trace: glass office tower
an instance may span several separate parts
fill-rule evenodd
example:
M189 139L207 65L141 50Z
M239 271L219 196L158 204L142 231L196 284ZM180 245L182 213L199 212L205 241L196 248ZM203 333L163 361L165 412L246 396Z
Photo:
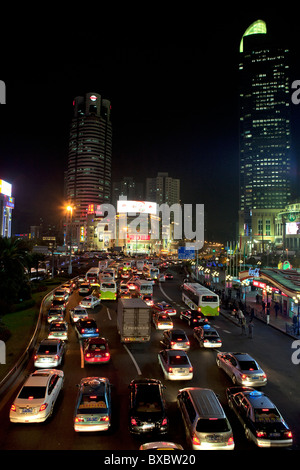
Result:
M240 45L240 167L239 235L249 243L253 237L263 237L267 240L271 236L272 216L287 205L290 201L292 180L291 175L290 146L290 102L288 50L272 41L268 34L265 22L259 20L248 27L242 38ZM253 218L253 214L261 211L262 216Z

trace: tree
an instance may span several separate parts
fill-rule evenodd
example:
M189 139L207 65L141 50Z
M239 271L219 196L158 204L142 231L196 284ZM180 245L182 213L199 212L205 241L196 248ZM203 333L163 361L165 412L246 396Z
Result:
M20 300L20 293L26 291L25 286L28 285L28 278L26 270L27 264L26 258L27 256L28 246L21 240L17 238L12 238L0 237L0 313L5 313L10 310L11 306Z

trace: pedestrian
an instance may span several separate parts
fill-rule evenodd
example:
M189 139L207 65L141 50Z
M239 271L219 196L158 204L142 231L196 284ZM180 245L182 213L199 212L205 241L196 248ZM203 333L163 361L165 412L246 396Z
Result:
M246 335L246 320L244 316L243 317L241 321L241 326L242 332L241 330L241 335Z
M265 310L265 303L262 299L262 312L266 311Z
M237 312L237 315L239 324L243 323L242 322L243 317L244 319L244 315L241 309L239 308Z
M248 325L248 329L249 333L248 337L251 338L253 338L253 329L254 325L253 323L253 319L251 319Z
M271 309L267 308L266 316L267 320L267 324L269 325L270 317L270 310Z
M279 305L277 301L274 306L276 318L277 318L279 309Z

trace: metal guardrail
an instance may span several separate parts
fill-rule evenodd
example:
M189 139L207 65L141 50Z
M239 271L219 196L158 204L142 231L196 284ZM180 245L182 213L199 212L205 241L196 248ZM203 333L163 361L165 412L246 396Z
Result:
M49 296L53 295L53 292L59 288L59 286L57 286L49 292L42 300L40 307L39 315L35 329L30 341L26 349L14 366L0 382L0 397L20 373L30 356L36 345L37 338L41 328L42 322L44 302L47 300Z

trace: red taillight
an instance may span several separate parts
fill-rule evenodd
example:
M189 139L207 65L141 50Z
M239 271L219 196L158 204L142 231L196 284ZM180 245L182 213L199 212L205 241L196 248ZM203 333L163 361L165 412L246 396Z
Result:
M293 436L291 431L286 431L285 433L284 431L284 436L287 438L292 438Z
M192 436L192 441L193 445L199 446L201 445L200 440L195 434Z
M187 346L190 346L190 342L188 340L186 343Z
M108 422L109 421L109 417L108 416L104 416L100 418L100 421L103 421Z
M265 437L266 435L267 434L263 431L256 431L256 436L259 437Z
M12 411L16 411L16 406L13 404L12 403L10 410Z
M162 422L162 426L166 426L167 424L167 418L164 418Z
M35 361L38 357L36 354L34 357L34 359Z
M49 403L46 403L42 404L39 410L40 412L45 410L47 408L48 404Z
M172 367L169 367L168 370L169 373L172 373L173 371Z
M133 426L137 426L137 422L135 418L131 418L131 423Z
M85 329L83 327L81 330L82 335L85 331Z
M176 343L173 341L171 341L171 345L175 345Z
M190 367L189 370L189 372L193 372L193 367Z
M58 360L59 358L59 356L57 355L55 355L55 360Z
M83 422L84 422L84 418L76 417L75 416L75 421L76 423Z
M232 435L228 440L227 445L233 445L234 443L234 439Z

